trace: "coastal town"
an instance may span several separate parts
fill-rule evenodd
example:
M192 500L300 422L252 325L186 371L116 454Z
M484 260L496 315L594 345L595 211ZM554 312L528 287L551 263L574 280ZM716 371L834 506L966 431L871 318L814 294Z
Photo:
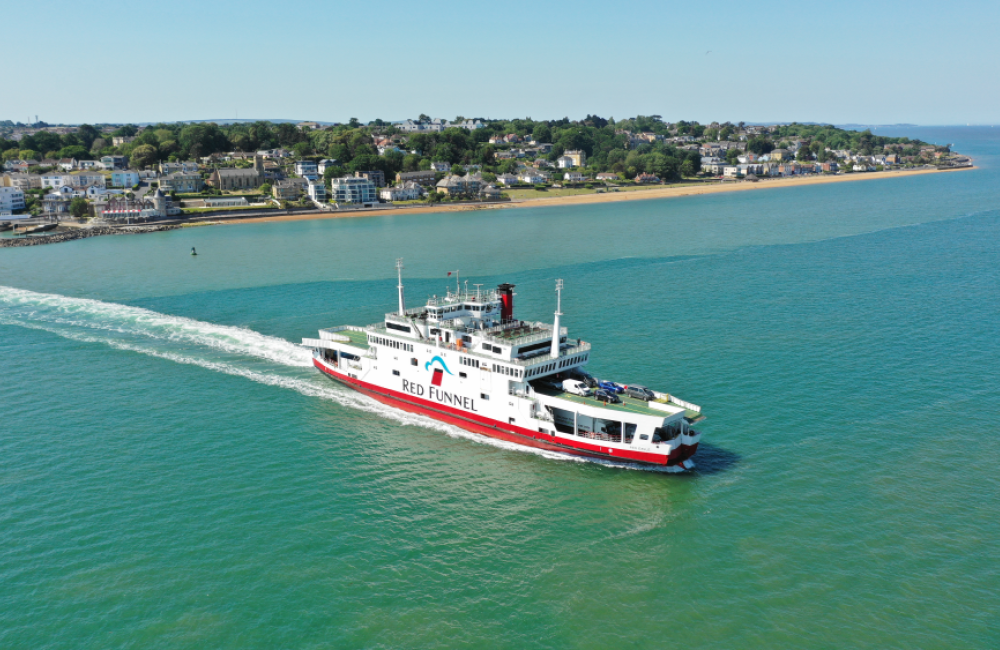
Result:
M812 124L772 124L667 122L654 115L617 121L588 115L585 119L548 121L467 119L443 120L423 115L399 122L280 122L180 123L149 125L58 125L0 122L0 149L4 165L0 177L0 229L8 234L50 231L53 223L89 227L174 222L196 219L388 209L448 204L483 205L579 195L638 191L665 186L758 183L784 178L876 174L887 171L957 169L971 166L971 160L943 145Z

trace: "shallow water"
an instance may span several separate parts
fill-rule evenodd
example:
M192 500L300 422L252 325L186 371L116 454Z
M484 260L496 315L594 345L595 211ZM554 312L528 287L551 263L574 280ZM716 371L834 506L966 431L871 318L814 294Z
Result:
M998 597L997 449L1000 214L995 137L991 129L940 129L916 134L976 155L979 171L755 192L590 206L202 228L131 237L108 237L0 253L0 646L17 648L142 647L658 647L667 643L698 647L920 647L993 647L1000 639L993 603ZM329 324L373 322L395 305L393 259L405 257L409 301L445 290L445 272L458 268L473 283L515 282L519 317L549 319L555 278L565 278L564 325L595 345L591 370L602 376L656 386L703 405L709 415L695 473L670 475L528 451L393 410L321 380L295 342Z

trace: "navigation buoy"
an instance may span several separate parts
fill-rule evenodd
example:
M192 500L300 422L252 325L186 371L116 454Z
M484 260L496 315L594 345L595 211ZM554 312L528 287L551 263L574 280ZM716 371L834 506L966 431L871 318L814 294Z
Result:
M197 253L195 247L192 247L191 251L191 255L193 256L197 256Z

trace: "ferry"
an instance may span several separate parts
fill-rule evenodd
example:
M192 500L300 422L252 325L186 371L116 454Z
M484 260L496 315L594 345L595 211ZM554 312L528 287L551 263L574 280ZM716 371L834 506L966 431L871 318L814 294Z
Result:
M556 281L556 307L553 323L519 321L514 312L515 285L506 283L485 291L480 283L464 289L456 272L456 289L430 298L421 307L405 308L402 261L397 259L398 311L386 314L383 321L367 326L343 325L319 330L319 338L303 338L303 345L312 349L314 366L328 378L393 407L439 420L483 435L539 449L618 462L662 466L673 472L692 469L701 434L691 426L703 418L700 407L669 393L593 377L584 370L591 358L591 343L569 337L567 328L560 326L562 281Z

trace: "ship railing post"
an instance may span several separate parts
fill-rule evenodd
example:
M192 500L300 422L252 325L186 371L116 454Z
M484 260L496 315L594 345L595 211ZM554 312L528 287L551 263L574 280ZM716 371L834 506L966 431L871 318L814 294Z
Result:
M578 413L575 409L574 414L574 427L573 436L577 436L579 432L578 427Z

